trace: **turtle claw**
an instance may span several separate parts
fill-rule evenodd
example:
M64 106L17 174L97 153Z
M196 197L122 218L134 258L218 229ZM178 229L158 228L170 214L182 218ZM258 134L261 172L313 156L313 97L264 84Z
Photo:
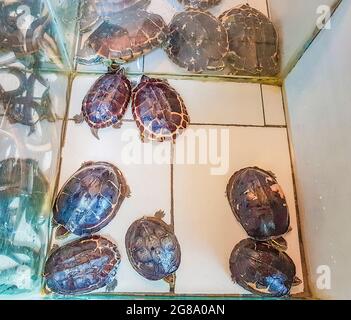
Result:
M98 133L98 129L96 128L91 128L91 131L94 136L97 140L100 140Z

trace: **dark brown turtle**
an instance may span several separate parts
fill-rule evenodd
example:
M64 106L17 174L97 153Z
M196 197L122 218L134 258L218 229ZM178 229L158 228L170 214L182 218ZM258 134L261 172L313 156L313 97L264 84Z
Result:
M175 278L175 273L179 266L181 261L181 255L180 246L176 237L170 226L161 219L165 216L163 211L158 211L154 217L145 217L134 222L128 229L125 240L126 248L129 260L135 270L146 279L154 281L163 279L174 286Z
M296 277L296 268L292 259L278 247L269 242L259 242L252 239L246 239L236 245L231 254L229 262L232 280L245 289L255 294L277 297L287 296L290 292L292 286L296 286L301 284L301 280Z
M228 36L226 31L218 19L208 12L192 9L188 9L187 11L176 14L173 18L169 26L169 32L168 39L165 46L166 51L171 60L179 66L185 68L191 72L199 73L205 70L212 71L218 71L224 69L225 65L223 58L228 54Z
M59 225L56 236L61 237L66 235L70 232L80 236L85 235L89 235L100 230L108 224L116 215L125 198L130 196L130 190L122 173L118 168L111 164L106 162L88 162L83 164L81 168L71 176L61 189L56 199L53 211L53 218L55 223Z
M166 80L153 79L146 76L143 76L138 86L133 90L132 101L132 112L137 125L140 130L142 140L147 139L159 141L173 140L186 129L190 121L186 107L181 97L174 88L172 88Z
M44 274L46 285L46 291L66 295L70 295L86 293L105 287L107 291L113 291L117 283L116 277L117 271L121 258L116 244L101 236L92 236L77 240L62 247L55 249L50 253L45 265Z
M206 10L210 8L219 4L222 0L177 0L187 8L191 8L203 10Z
M242 225L249 236L257 240L267 240L280 237L289 231L290 218L286 200L284 194L273 173L254 167L249 167L236 172L231 178L228 184L226 193L232 210L237 220Z
M236 74L254 76L274 76L278 74L280 70L279 51L279 41L278 34L272 22L262 13L246 4L229 10L223 13L219 18L228 33L229 41L229 45L228 64L231 68L231 72Z
M146 9L152 0L108 0L110 1L102 0L84 0L82 3L80 23L81 32L85 32L91 30L95 26L97 22L101 20L114 22L114 21L119 14L125 14L127 15L138 9Z
M167 32L167 26L161 16L142 10L137 10L127 15L122 14L113 19L113 23L106 21L101 24L88 38L84 44L83 48L79 54L78 61L84 64L88 64L98 63L104 60L112 60L118 63L128 62L137 58L160 46L165 41Z
M125 113L131 98L131 86L130 82L126 76L123 68L121 68L116 71L113 71L100 77L93 85L85 97L82 104L82 110L81 114L74 117L75 123L81 123L85 120L89 125L94 136L99 140L98 131L99 129L111 126L119 129L122 123L121 120Z

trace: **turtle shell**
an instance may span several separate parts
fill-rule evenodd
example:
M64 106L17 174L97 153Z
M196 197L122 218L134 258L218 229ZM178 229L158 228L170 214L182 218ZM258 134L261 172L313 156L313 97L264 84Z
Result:
M85 120L91 128L98 129L105 128L113 125L117 128L124 115L128 106L131 96L131 86L130 82L124 74L123 69L114 73L105 74L98 79L89 90L82 103L82 114Z
M109 285L111 284L115 277L121 259L117 246L106 238L99 236L92 236L77 240L53 251L49 256L46 262L44 272L44 276L46 280L46 285L49 290L56 293L66 295L87 293Z
M180 264L181 256L180 246L176 237L170 226L157 217L158 212L155 217L144 217L141 219L134 222L129 228L126 235L125 241L128 257L131 264L138 273L147 279L155 281L163 279L168 277L175 273Z
M224 59L228 52L228 36L226 31L218 19L208 12L204 12L199 10L190 9L176 14L173 18L169 26L169 32L168 39L166 43L166 51L171 60L179 66L186 69L191 72L199 73L205 70L214 71L223 70L225 66Z
M279 43L278 34L272 22L263 14L259 11L249 6L247 3L238 7L229 10L223 13L219 18L228 33L229 41L229 45L228 64L231 68L233 73L242 75L257 76L274 76L278 74L280 70L279 53Z
M237 220L243 227L249 236L257 240L266 240L274 238L278 238L289 231L290 219L286 200L284 194L273 173L254 167L249 167L236 172L231 178L227 186L227 196L232 210Z
M56 199L53 211L53 218L55 223L60 225L62 229L58 229L58 236L65 235L64 230L80 236L85 235L89 235L100 230L108 224L115 216L125 198L130 196L130 191L121 171L112 164L105 162L87 162L75 173L73 174L63 186Z
M49 184L43 172L40 170L38 162L32 159L22 159L8 158L0 162L0 239L6 239L10 241L15 235L17 231L18 223L23 215L26 222L36 230L44 220L45 213L43 210L48 199Z
M86 52L90 54L95 54L100 57L111 60L116 60L120 62L127 62L133 60L146 53L160 46L166 40L167 26L161 16L142 10L137 10L127 15L120 15L111 23L107 21L103 23L90 35L85 43L82 51L84 56Z
M302 283L296 276L296 268L294 262L287 254L268 242L259 242L252 239L246 239L236 245L231 254L229 262L232 280L245 289L255 294L267 296L281 297L289 294L292 286Z
M177 0L187 8L191 8L203 10L206 10L210 8L219 4L222 0Z
M181 96L177 93L175 89L171 87L167 81L150 78L143 76L138 86L133 90L132 101L132 112L137 125L141 133L142 139L146 138L152 140L163 141L172 139L173 140L186 128L190 122L186 107Z

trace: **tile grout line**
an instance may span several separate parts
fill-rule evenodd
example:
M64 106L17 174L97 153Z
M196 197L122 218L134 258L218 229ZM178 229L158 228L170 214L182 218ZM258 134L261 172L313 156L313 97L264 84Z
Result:
M266 6L268 18L271 19L271 15L270 10L269 0L266 0Z
M267 125L266 121L265 106L263 92L263 88L261 83L260 86L261 99L262 107L263 117L264 123L264 127L268 126Z

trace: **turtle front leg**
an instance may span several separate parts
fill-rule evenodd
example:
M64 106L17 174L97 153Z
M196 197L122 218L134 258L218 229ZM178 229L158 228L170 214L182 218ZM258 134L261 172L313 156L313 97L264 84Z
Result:
M73 119L76 124L80 124L84 122L84 117L83 113L81 113L79 114L74 116Z
M115 129L120 129L122 127L123 123L124 122L120 121L116 123L111 126Z
M30 128L28 135L28 137L35 133L36 129L35 131L35 125L31 125Z
M114 278L111 282L106 285L106 292L114 292L118 284L118 282L116 278Z

